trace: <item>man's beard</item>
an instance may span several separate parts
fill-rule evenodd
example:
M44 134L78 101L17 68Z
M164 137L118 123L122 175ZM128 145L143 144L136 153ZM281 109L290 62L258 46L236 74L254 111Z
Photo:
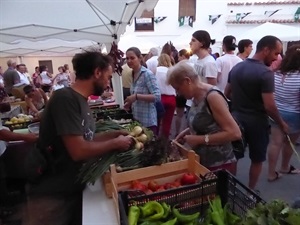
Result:
M101 86L95 83L94 84L94 91L93 95L97 96L101 96L104 92L104 88Z

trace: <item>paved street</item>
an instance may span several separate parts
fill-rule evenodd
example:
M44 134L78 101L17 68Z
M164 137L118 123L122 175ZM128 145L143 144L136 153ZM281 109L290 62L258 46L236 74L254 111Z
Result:
M260 192L263 199L267 201L274 199L281 199L287 201L288 203L292 203L296 197L300 197L300 174L294 175L289 175L291 174L284 175L279 179L273 182L267 182L267 167L268 165L266 161L263 166L263 171L257 186L257 188ZM237 178L245 184L249 183L248 182L248 175L250 164L250 160L247 154L243 159L239 160ZM300 168L300 163L297 159L294 153L291 163L293 165L297 168ZM173 118L173 122L171 130L171 137L173 138L175 134L174 120ZM300 144L295 148L300 155ZM185 118L183 118L182 126L185 126L186 122ZM280 165L280 161L278 161L278 165Z

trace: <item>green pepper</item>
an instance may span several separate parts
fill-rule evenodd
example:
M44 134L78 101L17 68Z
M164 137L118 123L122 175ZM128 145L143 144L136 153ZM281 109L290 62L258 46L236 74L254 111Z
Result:
M213 201L210 201L208 198L209 205L210 203L210 207L211 213L210 212L211 221L216 225L225 225L225 220L224 222L225 217L224 214L224 210L223 210L220 197L217 196Z
M158 202L154 201L150 201L145 204L145 205L140 207L142 214L142 215L145 219L146 222L146 220L151 221L158 220L162 218L164 214L164 209L162 205Z
M185 223L184 225L197 225L198 223L198 218L190 222Z
M242 219L238 216L234 214L227 211L226 217L227 221L226 219L227 223L226 224L230 225L234 225L238 224L241 220Z
M140 214L140 210L138 206L134 205L129 208L128 219L128 224L131 225L137 225Z
M161 224L162 225L175 225L177 221L177 220L176 216L174 219L168 221Z
M211 218L212 222L216 225L225 225L224 220L223 222L222 218L218 212L213 211L211 214Z
M159 221L145 221L140 224L141 225L160 225L163 223Z
M178 220L181 223L187 223L192 222L198 218L199 218L200 214L199 212L189 215L185 214L181 214L178 209L175 208L175 205L172 210L173 214Z
M161 217L164 218L164 219L168 217L171 211L171 206L167 204L164 202L163 201L162 206L164 210L164 215Z

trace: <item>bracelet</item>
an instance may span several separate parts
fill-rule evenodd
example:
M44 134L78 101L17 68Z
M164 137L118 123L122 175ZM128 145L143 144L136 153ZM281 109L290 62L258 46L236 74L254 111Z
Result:
M137 94L136 92L135 98L136 96L136 100L138 100Z
M204 140L206 145L209 145L209 136L210 135L206 134Z

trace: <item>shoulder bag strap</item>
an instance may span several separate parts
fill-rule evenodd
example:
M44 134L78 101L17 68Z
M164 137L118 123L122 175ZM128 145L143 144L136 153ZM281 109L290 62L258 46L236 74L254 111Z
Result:
M211 114L213 114L211 109L209 105L209 103L207 99L208 96L211 92L216 91L224 98L228 105L229 105L229 101L222 91L218 90L220 89L211 88L207 93L205 98L205 102L208 109Z

